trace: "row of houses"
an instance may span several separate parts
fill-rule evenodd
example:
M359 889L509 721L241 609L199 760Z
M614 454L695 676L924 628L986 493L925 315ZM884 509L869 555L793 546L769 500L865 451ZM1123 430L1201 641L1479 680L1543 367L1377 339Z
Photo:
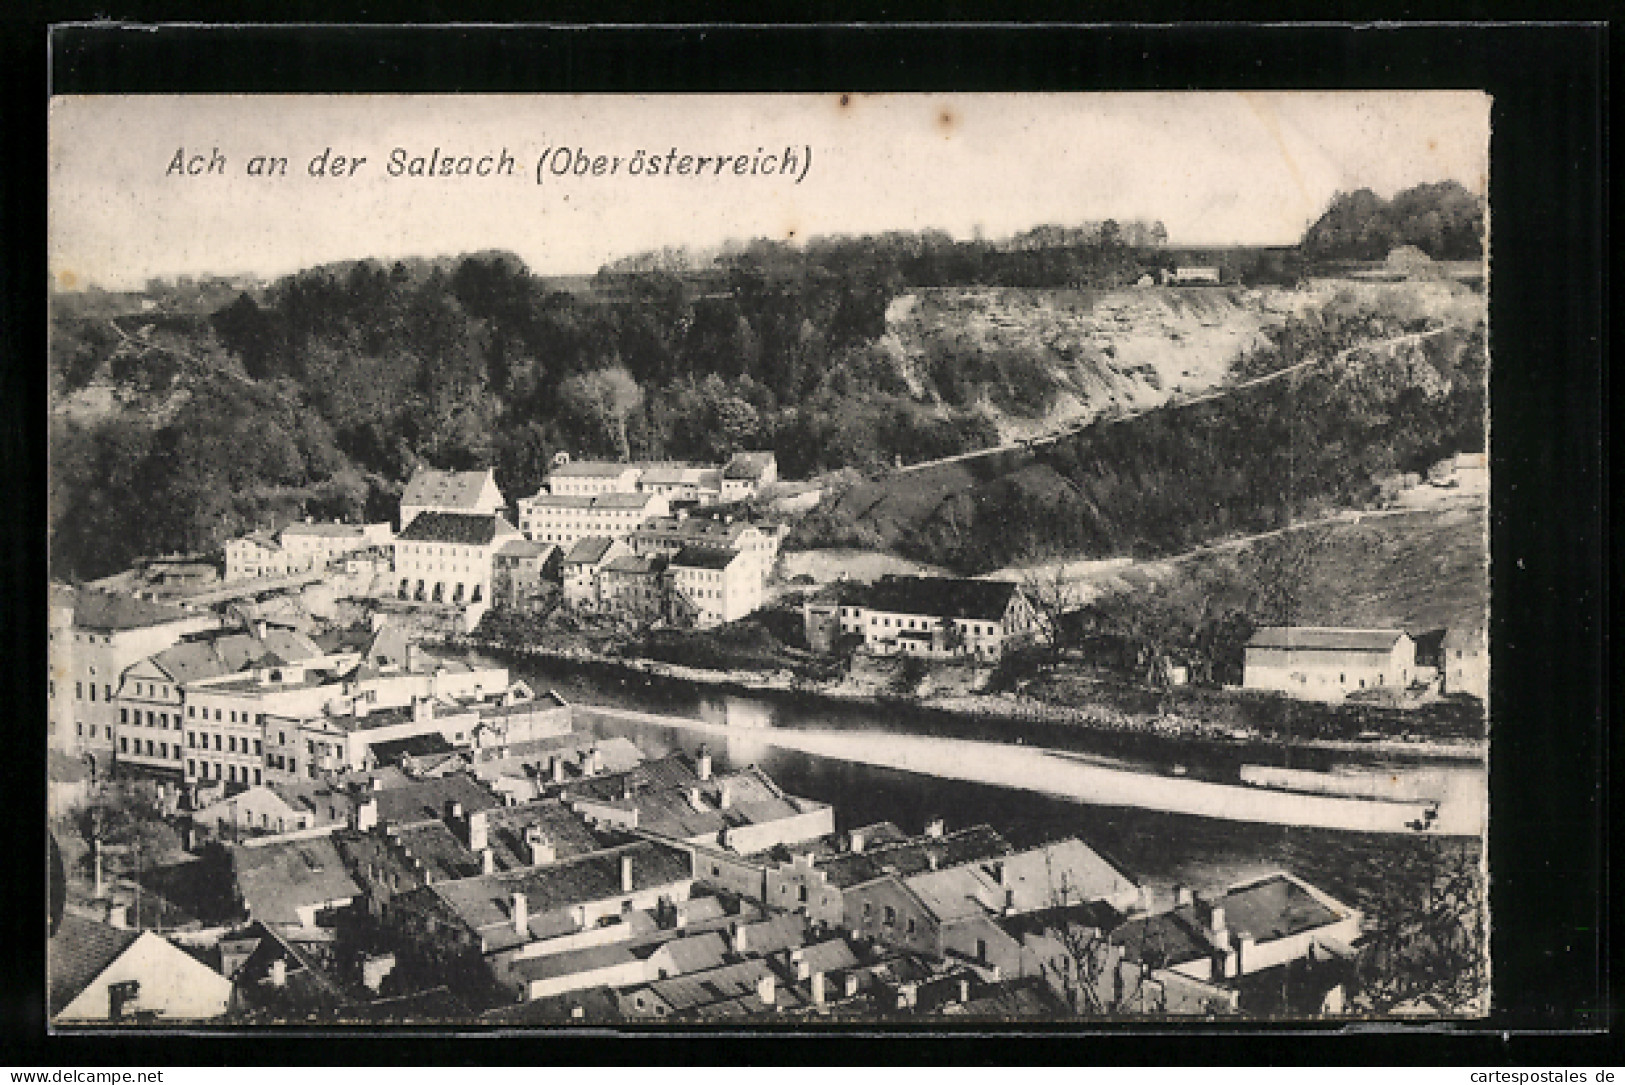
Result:
M214 966L214 977L177 964L161 938L127 933L115 908L112 925L72 924L73 941L51 940L52 1013L57 1022L208 1019L230 1011L247 1020L365 1019L455 1013L463 1020L697 1021L776 1015L869 1017L929 1013L989 1016L1084 1013L1224 1014L1244 1010L1248 981L1309 962L1345 963L1359 937L1360 913L1288 873L1272 873L1204 895L1145 886L1075 837L1019 850L985 824L948 833L938 820L913 837L887 822L837 833L829 806L787 794L759 768L716 768L704 748L610 770L535 748L528 759L543 782L540 798L514 802L469 771L413 778L380 774L353 791L347 820L244 840L230 847L231 874L242 910L236 930L187 956ZM372 914L374 935L363 945L345 944L341 916L358 908ZM193 979L184 991L164 978L166 968ZM146 956L119 957L144 937ZM1336 992L1337 969L1320 995Z

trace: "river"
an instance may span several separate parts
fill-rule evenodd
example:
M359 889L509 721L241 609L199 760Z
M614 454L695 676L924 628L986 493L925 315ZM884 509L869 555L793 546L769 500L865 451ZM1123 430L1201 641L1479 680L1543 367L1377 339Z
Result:
M627 718L590 718L585 725L598 735L627 737L652 757L709 743L720 766L760 765L788 791L832 804L840 829L888 819L911 833L938 816L952 829L985 822L994 826L1019 848L1070 834L1080 837L1135 876L1154 885L1188 884L1200 889L1217 888L1270 870L1289 869L1357 906L1368 908L1392 893L1413 886L1444 861L1479 861L1480 843L1471 838L1359 832L1231 820L1062 798L1023 786L1005 786L900 769L817 752L805 739L840 731L861 731L865 738L884 735L931 735L958 741L1008 741L997 723L915 712L907 705L833 704L812 698L725 695L676 680L628 674L615 668L534 657L508 659L513 677L526 679L539 693L552 688L572 702L695 720L712 726L698 729ZM1148 787L1168 775L1176 747L1152 749L1116 735L1084 736L1071 729L1071 751L1089 763L1142 771ZM1235 779L1230 763L1216 766L1206 750L1185 748L1189 774Z

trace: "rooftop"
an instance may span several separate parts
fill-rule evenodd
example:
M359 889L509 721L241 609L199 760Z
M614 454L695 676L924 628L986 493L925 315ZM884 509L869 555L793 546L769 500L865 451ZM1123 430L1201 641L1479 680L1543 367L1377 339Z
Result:
M231 849L238 890L248 911L254 918L269 924L302 925L299 909L359 895L360 889L350 877L335 845L324 836L254 847L236 846Z
M996 621L1002 619L1013 597L1019 590L1018 585L1008 582L945 577L887 576L855 592L858 605L885 612Z
M360 539L367 535L366 525L339 523L300 522L288 525L283 531L283 535Z
M371 792L369 797L377 801L378 825L405 824L443 818L450 804L455 802L461 805L465 814L478 810L487 810L500 806L501 802L469 775L459 773L446 776L415 781L396 787Z
M49 939L47 954L48 976L48 1012L53 1015L65 1008L141 936L139 930L121 930L68 913L63 915L57 933Z
M691 568L715 570L727 569L740 555L739 550L694 546L685 546L670 559L670 568Z
M591 460L575 460L552 469L549 477L573 478L613 478L618 477L626 472L640 470L636 464Z
M496 551L497 556L509 558L530 558L541 557L557 547L551 544L540 543L524 538L516 538L508 541Z
M456 472L421 469L415 473L402 494L401 506L435 506L471 510L478 507L480 496L493 474L489 471Z
M1012 849L1003 836L987 825L978 825L936 838L922 836L891 844L869 845L868 830L853 830L865 836L866 846L862 852L846 852L820 862L818 867L825 871L830 884L840 888L848 888L891 872L905 878L935 869L941 869L1009 854Z
M545 867L529 868L434 884L430 888L453 914L475 931L509 926L512 930L512 894L524 893L532 931L549 929L549 913L572 908L578 904L622 897L621 858L629 855L632 860L633 887L636 892L689 880L691 861L687 851L645 840L614 849L598 851Z
M1390 652L1405 632L1394 629L1355 629L1324 627L1265 627L1257 630L1246 644L1247 648L1264 648L1303 651L1337 651Z
M74 625L78 628L97 631L114 632L159 626L178 622L195 621L208 615L121 594L90 590L80 590L58 596L65 602L70 599L74 610Z
M614 539L600 536L588 536L580 539L573 545L564 558L564 564L595 564L601 561L614 544Z
M403 542L430 542L474 546L490 545L498 536L519 534L499 513L473 514L430 511L416 515L397 539Z

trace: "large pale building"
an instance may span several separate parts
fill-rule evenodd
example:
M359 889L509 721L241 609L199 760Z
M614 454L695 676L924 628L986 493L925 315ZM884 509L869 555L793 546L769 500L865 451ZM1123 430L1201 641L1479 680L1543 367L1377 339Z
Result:
M808 641L818 650L831 651L842 634L862 637L865 649L878 655L905 654L936 658L968 657L985 660L998 659L1012 642L1030 639L1038 634L1036 615L1022 588L1010 582L956 578L887 576L870 585L852 584L812 598L803 605Z
M452 513L435 510L417 512L397 538L395 566L398 597L415 601L452 604L488 604L491 598L495 554L509 541L522 536L500 513Z
M496 484L493 471L441 471L424 468L415 473L403 492L400 505L400 529L403 533L420 513L431 512L471 515L489 515L503 512L507 504Z
M533 497L519 500L520 528L528 539L536 542L557 544L567 548L582 539L590 537L625 539L643 524L668 512L668 501L665 496L653 493L611 491L592 495L539 493Z
M1363 689L1404 690L1417 675L1414 640L1402 630L1311 627L1268 627L1257 630L1245 647L1243 688L1277 691L1306 699L1336 700Z
M115 746L116 694L126 670L146 657L178 643L183 637L219 627L216 616L116 594L53 586L51 595L48 654L49 745L70 753L91 755L99 765L110 762Z

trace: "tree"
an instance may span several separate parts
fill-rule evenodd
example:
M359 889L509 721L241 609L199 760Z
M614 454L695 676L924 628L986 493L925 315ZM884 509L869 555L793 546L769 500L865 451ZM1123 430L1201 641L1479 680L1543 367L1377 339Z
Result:
M1423 866L1420 891L1396 892L1371 909L1377 926L1367 934L1357 966L1355 1009L1375 1015L1387 1015L1397 1011L1423 1011L1447 1015L1476 1014L1487 1009L1488 952L1484 871L1473 846L1429 839L1416 861ZM1394 878L1394 885L1413 885L1409 878Z

